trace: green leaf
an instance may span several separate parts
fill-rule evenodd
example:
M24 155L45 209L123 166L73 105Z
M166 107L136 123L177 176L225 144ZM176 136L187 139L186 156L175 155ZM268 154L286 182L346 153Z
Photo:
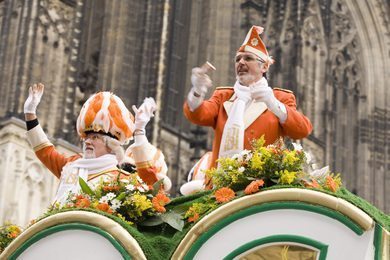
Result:
M80 176L79 178L79 183L81 188L83 192L91 196L94 196L95 195L91 188L88 185Z
M161 179L159 180L153 184L153 188L152 192L153 196L157 195L160 190L161 184L163 183L163 179Z
M119 194L116 199L120 201L122 201L126 196L126 192L123 192Z
M161 219L166 223L172 227L181 232L184 226L184 222L181 217L182 216L174 212L168 212L161 215Z
M176 205L170 208L171 211L177 214L180 214L181 215L187 212L187 211L190 207L193 204L183 204L181 205Z
M139 225L144 226L156 226L161 224L164 223L164 222L160 216L155 216L151 217L139 223Z

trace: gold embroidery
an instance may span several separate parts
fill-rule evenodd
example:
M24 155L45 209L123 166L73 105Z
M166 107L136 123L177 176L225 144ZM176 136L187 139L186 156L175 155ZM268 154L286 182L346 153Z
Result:
M77 181L78 174L76 173L72 173L68 175L65 180L65 184L75 184Z
M239 141L239 134L240 128L237 126L235 125L230 128L225 131L227 131L226 136L224 148L223 150L225 151L234 150L238 149Z

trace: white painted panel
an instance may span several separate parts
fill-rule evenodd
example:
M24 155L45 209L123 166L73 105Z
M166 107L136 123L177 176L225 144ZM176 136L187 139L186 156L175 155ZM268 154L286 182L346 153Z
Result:
M354 259L372 260L374 256L373 238L374 240L374 229L366 232L360 236L355 233L345 225L334 219L320 214L302 210L282 209L258 213L235 221L222 229L208 240L199 250L195 256L195 259L221 259L236 249L254 240L270 236L279 235L293 235L305 237L329 245L328 250L327 259L337 260Z
M38 241L29 247L20 255L18 259L25 260L39 260L44 259L67 260L71 259L76 260L95 259L93 260L122 259L123 258L117 249L104 237L94 232L82 230L65 230L50 235Z

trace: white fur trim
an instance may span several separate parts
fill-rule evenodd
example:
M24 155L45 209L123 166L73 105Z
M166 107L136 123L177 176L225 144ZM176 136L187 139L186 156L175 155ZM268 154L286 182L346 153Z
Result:
M259 57L264 61L267 62L269 59L268 55L267 55L259 50L255 48L251 47L253 46L246 45L245 47L245 51L251 52L252 53Z
M156 174L156 175L158 179L159 180L163 179L164 190L167 191L169 191L171 188L172 187L172 183L169 177L163 174L159 173Z
M197 180L193 180L195 181L188 182L184 184L180 187L180 193L184 195L189 195L194 193L200 191L204 190L205 186L203 181Z
M38 125L26 132L27 138L27 139L35 151L37 151L36 148L41 147L43 148L47 146L52 145L51 143L44 132L41 126L38 123ZM49 145L44 145L44 144L48 144Z

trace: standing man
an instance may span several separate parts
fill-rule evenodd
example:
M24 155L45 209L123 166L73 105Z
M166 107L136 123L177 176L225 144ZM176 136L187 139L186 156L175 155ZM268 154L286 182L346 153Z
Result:
M128 110L120 98L108 92L100 92L93 95L86 101L81 110L77 122L77 131L83 142L83 154L79 154L67 157L57 151L54 146L48 139L42 128L39 124L36 114L36 110L44 91L44 85L40 83L32 85L29 89L29 96L25 102L24 107L25 118L27 127L27 138L34 150L39 160L58 178L60 178L60 185L55 198L56 201L63 202L67 197L69 193L77 193L80 188L78 184L79 176L89 183L98 183L101 177L108 181L118 178L127 178L129 173L116 167L124 160L125 156L122 146L127 143L134 133L139 136L145 135L144 129L155 109L155 106L148 104L136 109L136 125L134 122L134 118ZM143 167L139 175L147 184L152 185L157 179L155 167ZM142 146L149 143L143 138L136 138L135 142L137 146ZM137 143L137 139L143 141Z
M217 87L210 99L203 100L212 83L205 68L193 68L191 80L193 86L184 105L184 115L192 122L199 125L212 127L215 133L209 169L217 166L216 160L221 157L227 157L246 149L251 149L251 140L259 138L264 135L266 145L272 144L281 137L287 136L293 139L301 139L308 136L312 130L312 126L308 118L301 113L297 111L295 97L291 91L277 88L271 90L264 75L268 70L273 61L259 35L263 32L263 28L258 26L252 26L247 35L242 45L238 50L235 57L235 63L236 81L233 87Z

